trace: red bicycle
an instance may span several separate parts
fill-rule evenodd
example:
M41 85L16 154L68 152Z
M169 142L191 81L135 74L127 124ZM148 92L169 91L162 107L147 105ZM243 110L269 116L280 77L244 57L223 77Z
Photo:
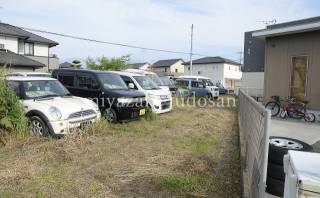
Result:
M289 98L286 104L284 105L280 114L280 117L284 119L287 117L298 119L303 119L308 122L315 122L316 118L315 114L308 112L306 106L307 102L298 102L293 98Z

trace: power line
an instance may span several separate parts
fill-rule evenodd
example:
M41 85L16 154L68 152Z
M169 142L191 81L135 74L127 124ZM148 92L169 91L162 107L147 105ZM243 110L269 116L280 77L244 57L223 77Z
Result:
M119 46L125 47L138 49L151 51L155 51L169 53L179 54L190 55L190 53L189 52L177 51L168 50L162 49L152 48L139 46L127 44L111 42L88 38L77 36L60 33L42 30L31 28L18 26L19 28L30 31L37 32L54 35L63 37L81 40L92 42L100 43L105 44ZM206 55L196 53L192 53L192 55L201 56L208 56Z

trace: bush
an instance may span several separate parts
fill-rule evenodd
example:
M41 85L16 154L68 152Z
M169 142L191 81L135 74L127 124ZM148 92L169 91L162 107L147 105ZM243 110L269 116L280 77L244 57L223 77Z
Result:
M28 129L27 120L23 111L23 109L19 100L15 93L7 86L5 80L4 81L5 71L4 69L0 69L0 143L5 144L5 140L7 135L13 135L17 137L18 136L27 134Z

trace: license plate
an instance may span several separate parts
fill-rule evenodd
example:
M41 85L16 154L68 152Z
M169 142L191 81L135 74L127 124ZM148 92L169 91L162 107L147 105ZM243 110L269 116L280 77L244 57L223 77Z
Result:
M85 128L92 123L89 121L84 122L80 123L80 127L81 129Z
M139 115L141 115L139 116L145 115L145 109L140 109Z

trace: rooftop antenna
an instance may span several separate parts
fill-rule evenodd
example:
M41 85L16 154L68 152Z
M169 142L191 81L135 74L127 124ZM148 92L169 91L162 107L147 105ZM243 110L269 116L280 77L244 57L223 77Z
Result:
M262 23L267 26L269 25L273 25L277 23L277 20L275 19L271 20L266 20L268 21L264 20L260 21L255 21L258 22Z

